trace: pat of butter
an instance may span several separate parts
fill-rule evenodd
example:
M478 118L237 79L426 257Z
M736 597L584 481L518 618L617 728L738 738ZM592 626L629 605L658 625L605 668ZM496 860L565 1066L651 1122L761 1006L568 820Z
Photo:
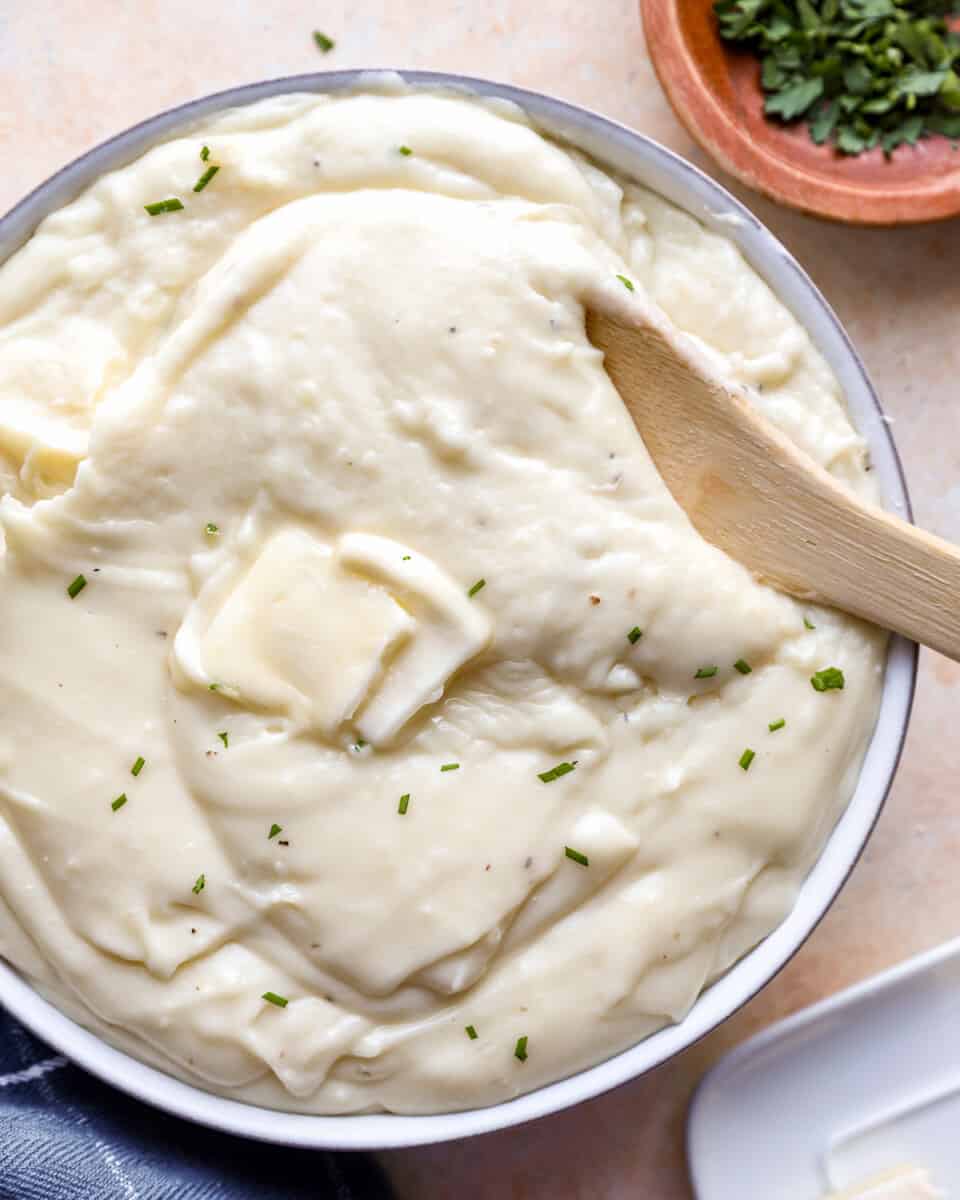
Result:
M860 1184L837 1193L831 1193L823 1200L942 1200L943 1194L933 1186L929 1174L925 1169L915 1166L903 1166L865 1180Z
M333 548L301 530L286 529L271 536L251 563L241 562L203 587L174 642L175 677L181 686L208 687L246 707L283 712L299 723L331 739L348 722L372 745L391 740L420 708L440 698L450 677L489 642L491 619L439 566L400 543L372 535L348 534Z

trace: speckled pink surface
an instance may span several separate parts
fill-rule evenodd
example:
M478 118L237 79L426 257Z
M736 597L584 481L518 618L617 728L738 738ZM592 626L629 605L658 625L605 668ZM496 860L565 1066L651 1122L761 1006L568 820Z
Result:
M236 84L317 69L362 66L426 67L481 75L547 91L601 111L655 137L718 174L674 120L653 75L633 0L314 0L5 0L0 9L0 210L4 210L68 159L125 126L178 102ZM776 1018L960 932L960 666L923 652L915 714L898 780L866 854L829 916L786 970L749 1006L692 1051L643 1079L576 1109L525 1127L460 1143L383 1155L403 1200L683 1200L690 1196L683 1151L683 1123L689 1094L706 1066L728 1047ZM896 231L850 230L787 213L733 187L801 260L835 307L863 355L893 422L920 524L960 542L960 222ZM310 36L319 27L338 41L332 54L319 55Z

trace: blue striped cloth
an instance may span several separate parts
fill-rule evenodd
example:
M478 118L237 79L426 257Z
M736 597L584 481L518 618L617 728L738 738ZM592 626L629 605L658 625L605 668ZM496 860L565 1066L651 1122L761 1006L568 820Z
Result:
M365 1155L303 1151L264 1145L216 1133L158 1112L119 1093L56 1054L0 1010L0 1200L252 1200L387 1200L391 1191L374 1161Z

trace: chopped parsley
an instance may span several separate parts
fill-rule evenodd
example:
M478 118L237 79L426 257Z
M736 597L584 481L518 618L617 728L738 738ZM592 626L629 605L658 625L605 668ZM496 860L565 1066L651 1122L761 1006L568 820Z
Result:
M112 802L111 807L114 812L118 811L121 808L127 803L128 799L126 793L122 793Z
M695 679L705 679L714 677L718 672L718 666L714 665L712 666L702 667L697 670L694 676Z
M223 744L224 748L229 748L229 735L228 731L221 731L217 733L217 737L220 739Z
M333 50L336 44L334 40L321 31L313 31L313 40L320 51L325 54Z
M145 760L142 756L138 756L131 768L131 776L138 777L145 765Z
M828 667L814 673L810 680L812 687L819 692L824 692L828 690L839 690L844 688L845 682L843 671L834 667Z
M278 836L282 831L283 827L276 823L272 823L268 835L268 841Z
M785 718L780 718L773 722L769 723L768 728L769 732L775 732L780 730L785 727L786 723Z
M202 872L197 878L192 888L192 892L197 895L198 895L204 890L206 881L205 880L205 876Z
M67 594L73 600L87 585L87 581L84 575L80 574L67 586Z
M804 625L807 630L815 630L816 628L815 624L806 616L804 616L803 621Z
M177 198L169 198L164 200L147 204L144 207L147 213L152 216L160 215L166 213L182 210L184 207L183 203Z
M752 668L742 657L734 663L734 669L743 675L747 675L752 672Z
M409 806L410 798L410 793L405 793L400 798L398 808L398 813L401 815L406 815Z
M514 1050L514 1055L520 1062L525 1062L528 1056L527 1052L528 1036L525 1035L518 1038Z
M616 277L628 291L633 292L635 291L635 285L629 278L621 274L617 274Z
M460 764L457 762L443 764L440 768L441 772L446 772L455 770L460 769Z
M401 145L399 148L399 153L403 156L407 157L412 156L413 152L411 148L405 145Z
M589 867L589 860L588 856L566 845L564 849L566 857L581 866L585 867Z
M576 766L576 760L569 762L562 762L547 771L538 774L538 778L544 783L548 783L564 776L572 772Z
M412 556L408 554L402 556L402 561L410 561Z
M643 635L642 632L638 626L634 626L627 635L627 638L631 645L635 645L640 640Z
M201 175L193 187L193 191L196 193L203 191L213 179L220 169L220 165L211 164Z
M786 124L800 120L806 122L813 143L831 145L843 155L857 155L879 146L888 158L900 144L916 145L920 138L933 134L960 137L960 39L945 19L957 8L954 0L717 0L714 6L722 39L746 47L760 59L765 115Z
M272 991L268 991L262 994L262 999L275 1006L280 1008L284 1008L290 1003L288 999Z
M476 581L468 591L468 597L472 598L475 595L486 585L486 580L481 578L477 582Z
M474 1025L470 1024L465 1027L465 1031L467 1035L470 1040L475 1040L479 1037L476 1029Z
M743 752L739 760L739 765L745 772L749 769L756 755L754 750L747 748Z
M210 156L210 150L208 146L204 145L201 150L200 157L202 161L207 161Z
M218 535L220 531L218 525L212 522L210 522L205 525L204 533L209 536L214 536Z

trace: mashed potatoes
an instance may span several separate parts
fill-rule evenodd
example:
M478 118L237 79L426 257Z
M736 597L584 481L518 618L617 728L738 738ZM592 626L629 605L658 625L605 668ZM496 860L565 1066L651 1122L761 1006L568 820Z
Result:
M698 536L666 491L584 332L582 297L630 281L755 391L763 411L839 479L870 495L863 453L830 373L798 324L727 242L650 193L612 178L501 107L421 93L284 97L226 113L106 177L45 223L0 273L0 950L61 1007L112 1042L202 1087L280 1108L322 1113L439 1111L497 1102L596 1062L685 1014L702 988L780 921L852 790L873 724L881 686L882 642L872 629L770 591ZM829 666L844 672L844 689L814 690L810 675Z

